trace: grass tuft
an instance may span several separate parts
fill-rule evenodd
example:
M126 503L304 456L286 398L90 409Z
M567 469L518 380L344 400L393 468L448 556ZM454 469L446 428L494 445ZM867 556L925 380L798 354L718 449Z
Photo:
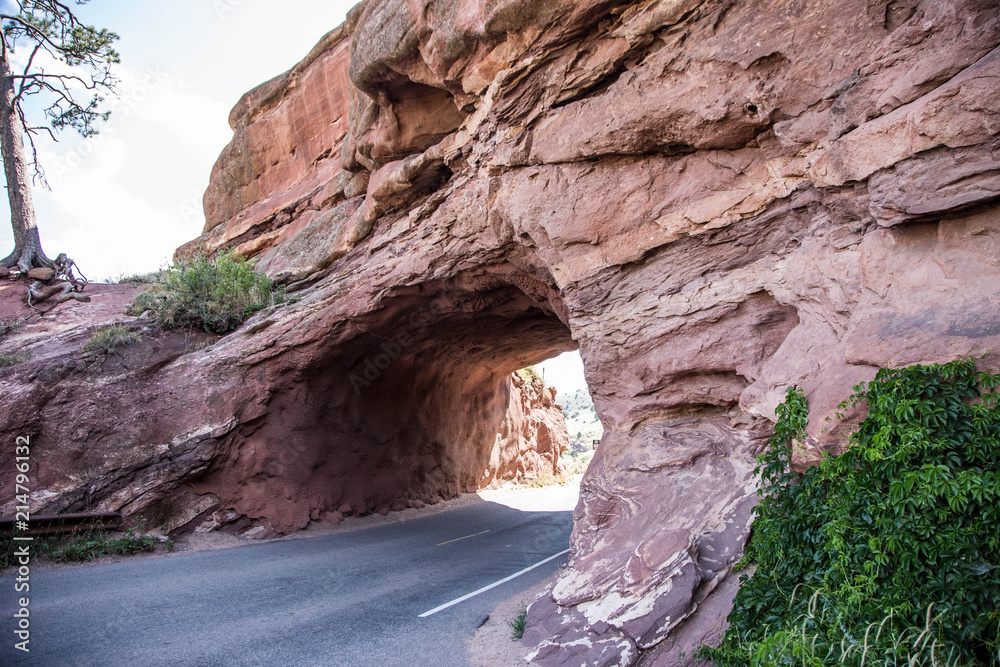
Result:
M135 529L129 529L121 537L113 537L101 530L92 530L68 535L37 537L30 543L32 557L64 563L90 561L107 555L131 555L155 551L159 541L157 537L145 534ZM5 534L0 541L0 569L15 565L15 547L24 544L14 542L12 534ZM173 546L169 543L168 549Z
M120 347L126 347L134 345L138 343L142 336L139 332L130 330L120 325L115 325L97 331L82 347L83 352L96 351L100 351L105 353L109 353Z
M143 274L123 275L114 280L118 284L155 284L163 281L163 269L157 271Z
M22 353L12 353L0 352L0 368L4 368L14 366L29 360L29 355Z
M511 629L511 634L512 640L517 641L522 639L525 629L527 607L524 606L518 616L507 623Z

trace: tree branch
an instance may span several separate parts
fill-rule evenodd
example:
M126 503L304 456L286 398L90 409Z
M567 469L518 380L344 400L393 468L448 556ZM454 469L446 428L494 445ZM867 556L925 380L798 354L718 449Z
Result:
M40 43L35 46L24 70L24 74L27 75L38 53L44 46ZM25 82L22 80L19 86L18 92L15 97L15 101L19 100L25 88Z
M28 80L39 81L59 80L63 82L65 87L65 81L76 81L89 90L95 90L98 86L105 85L91 77L91 81L89 83L81 77L76 75L61 75L53 74L40 73L36 74L14 75L11 78L15 80L19 80L23 82Z
M7 11L0 14L0 52L9 71L9 59L20 43L26 43L31 52L22 71L15 75L11 73L8 82L14 90L12 105L29 143L34 174L33 180L49 187L38 159L37 135L44 131L53 141L61 128L71 127L85 137L97 134L95 123L108 118L110 111L100 111L104 90L116 93L117 80L110 67L120 61L119 56L112 46L119 36L106 29L99 29L85 24L73 13L70 2L58 0L13 0L6 5ZM46 123L39 126L26 123L22 102L29 97L44 93ZM46 73L37 56L44 51L54 59L71 68L70 73ZM85 4L90 0L76 0L77 5Z

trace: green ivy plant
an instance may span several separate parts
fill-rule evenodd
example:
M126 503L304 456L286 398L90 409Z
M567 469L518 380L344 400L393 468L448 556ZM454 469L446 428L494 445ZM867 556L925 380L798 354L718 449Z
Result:
M851 436L851 446L841 456L829 457L800 475L789 468L792 443L805 435L807 405L801 390L789 388L768 451L760 457L761 499L744 562L756 566L752 577L744 574L721 646L700 651L719 666L927 665L1000 666L1000 438L999 375L977 371L972 360L960 360L946 364L880 370L872 382L858 386L841 408L867 404L868 414Z

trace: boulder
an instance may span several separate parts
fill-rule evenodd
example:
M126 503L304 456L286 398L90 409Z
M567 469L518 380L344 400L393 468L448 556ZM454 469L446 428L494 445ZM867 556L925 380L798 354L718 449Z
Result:
M38 267L30 269L27 273L27 277L32 280L38 280L44 282L51 280L55 273L53 269L46 267Z

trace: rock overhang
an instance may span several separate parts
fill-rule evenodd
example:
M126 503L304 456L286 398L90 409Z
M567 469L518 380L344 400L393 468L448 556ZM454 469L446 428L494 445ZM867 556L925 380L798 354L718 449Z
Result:
M529 623L546 628L536 660L628 663L645 650L673 665L682 649L660 639L706 632L694 612L720 615L715 599L732 598L725 576L740 552L754 499L753 464L786 386L801 385L811 401L810 436L795 457L801 467L825 450L838 451L853 420L826 425L855 383L871 378L879 365L940 361L981 349L985 366L996 367L998 301L985 284L998 278L989 245L997 238L994 115L986 110L998 86L971 82L993 68L998 22L980 2L799 5L786 11L765 3L589 2L518 15L515 2L366 3L348 67L353 85L350 128L340 148L342 167L368 186L357 216L368 253L388 265L398 281L439 279L475 258L504 258L558 297L558 316L579 346L606 434L584 482L569 567ZM433 146L398 141L395 104L391 87L426 86L453 95L459 128ZM661 523L690 537L683 547L664 547L657 532ZM442 241L428 254L408 240L413 228ZM416 172L447 168L447 177L414 188ZM376 44L357 37L375 26L387 31Z
M226 344L238 373L204 362L220 386L242 383L255 391L203 421L222 424L227 411L244 415L242 438L279 441L289 422L263 438L268 420L308 403L359 442L397 443L416 438L425 451L468 432L427 426L473 408L482 435L494 427L505 372L551 353L579 346L606 434L583 483L569 568L528 615L540 664L629 664L644 650L650 664L679 665L690 644L717 632L698 618L722 619L756 491L751 469L786 386L800 385L811 401L810 437L796 457L800 466L841 445L851 420L824 428L839 402L881 365L933 362L981 351L983 366L996 368L998 359L996 121L998 19L991 3L959 0L930 3L748 3L659 1L554 3L370 0L353 12L346 26L288 75L249 95L234 123L237 136L216 167L206 200L212 216L200 243L211 250L232 243L303 298L266 328ZM436 318L407 345L398 338L415 312ZM361 403L349 378L374 376ZM462 486L458 473L435 482L445 488ZM363 42L356 36L379 27L380 40ZM331 121L328 135L309 125L319 118ZM254 500L265 506L281 489ZM305 113L310 98L323 113Z

